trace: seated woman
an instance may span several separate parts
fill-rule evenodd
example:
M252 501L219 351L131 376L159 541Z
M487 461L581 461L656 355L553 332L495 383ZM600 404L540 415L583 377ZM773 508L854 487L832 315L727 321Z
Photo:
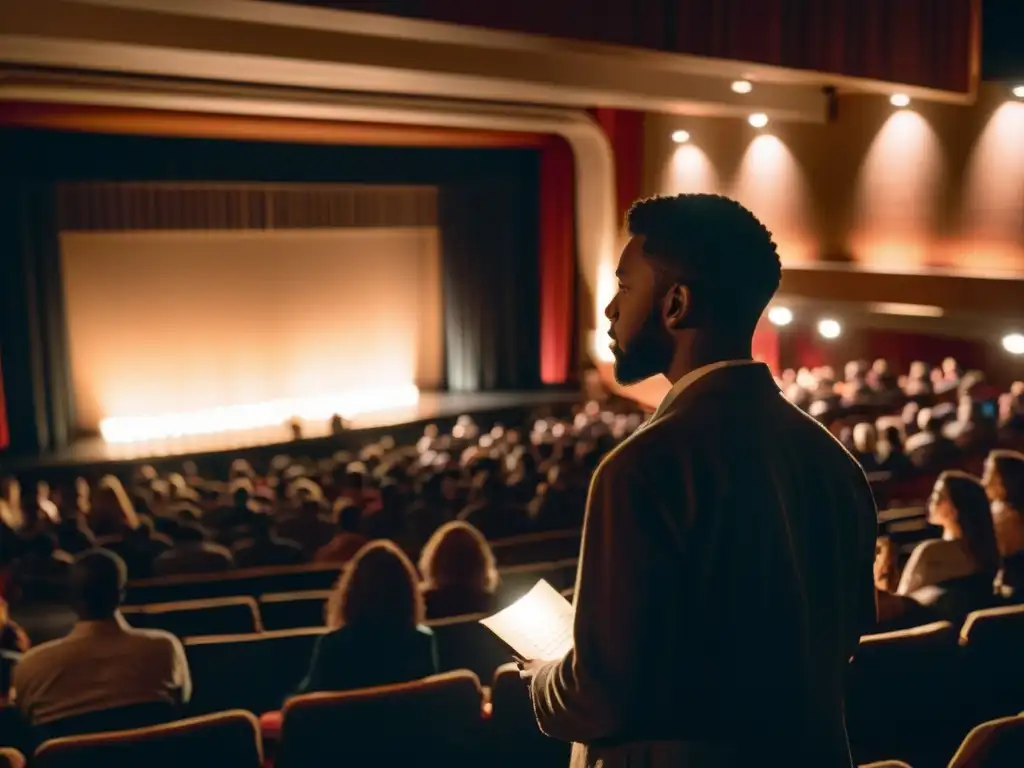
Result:
M428 618L434 619L473 613L489 612L494 609L494 596L499 580L494 556L484 536L474 526L462 521L451 521L438 528L426 544L421 554L419 566L423 579L423 591L426 602Z
M332 630L320 637L314 649L308 674L299 686L298 693L340 691L412 681L439 672L434 634L422 625L425 614L424 600L418 588L415 570L408 558L390 541L378 540L365 545L347 565L327 606L327 624Z
M973 582L986 587L990 597L992 581L1000 568L1000 559L987 498L982 484L971 475L958 471L945 471L937 479L929 501L928 518L930 523L941 526L943 530L942 539L924 541L915 548L903 572L897 591L898 595L910 595L925 587Z
M986 460L982 482L991 503L991 509L998 547L1003 558L1003 569L1001 585L1017 595L1024 591L1024 454L1008 450L997 450L990 453Z

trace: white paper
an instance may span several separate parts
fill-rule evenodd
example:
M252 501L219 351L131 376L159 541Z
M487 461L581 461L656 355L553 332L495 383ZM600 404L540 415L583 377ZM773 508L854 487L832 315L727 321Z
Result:
M511 647L520 656L526 660L537 660L548 661L561 659L573 647L573 609L571 603L544 580L540 580L528 593L511 605L495 614L479 621Z

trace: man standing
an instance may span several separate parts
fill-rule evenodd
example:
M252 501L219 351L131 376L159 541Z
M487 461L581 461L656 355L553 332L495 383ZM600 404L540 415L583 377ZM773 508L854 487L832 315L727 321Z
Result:
M857 463L826 430L784 399L767 367L750 359L753 330L780 283L780 262L771 235L749 210L722 196L694 194L640 200L628 213L629 240L617 264L618 291L608 307L616 378L625 385L661 373L673 386L650 421L606 457L591 479L575 598L574 648L560 662L523 664L540 729L551 737L574 742L572 766L743 766L784 764L793 768L849 768L851 762L844 721L844 674L860 636L875 624L873 577L876 511L867 480Z

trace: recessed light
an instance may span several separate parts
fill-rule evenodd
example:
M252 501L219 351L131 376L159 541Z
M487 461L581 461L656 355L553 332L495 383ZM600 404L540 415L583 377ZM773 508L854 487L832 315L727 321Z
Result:
M897 93L890 96L890 103L894 106L900 108L907 107L910 103L910 98L907 94Z
M747 94L751 92L753 88L752 83L747 80L737 80L732 82L731 87L732 91L738 94Z
M768 124L769 120L768 116L763 113L754 113L748 117L748 123L755 128L763 128Z
M817 328L819 333L823 338L831 340L839 337L842 332L842 325L837 321L830 318L826 318L819 321Z
M768 318L771 323L777 326L785 326L790 324L793 319L793 313L788 307L782 306L773 306L768 313Z
M1015 97L1024 99L1024 84L1018 85L1012 88L1011 92Z
M671 135L672 141L679 144L689 141L690 135L688 131L684 130L675 130Z
M1010 333L1003 337L1002 344L1004 349L1011 354L1016 355L1024 355L1024 334L1018 333Z

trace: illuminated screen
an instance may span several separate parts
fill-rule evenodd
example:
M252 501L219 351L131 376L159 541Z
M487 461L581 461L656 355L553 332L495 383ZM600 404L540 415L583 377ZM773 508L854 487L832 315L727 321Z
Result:
M375 402L391 392L397 401L416 396L413 385L428 389L441 383L443 362L442 295L439 231L433 227L254 231L162 231L62 234L61 245L73 381L78 428L120 441L156 438L169 422L186 431L201 432L215 420L219 429L244 428L259 418L290 415L321 416L339 402L357 412L408 402Z

